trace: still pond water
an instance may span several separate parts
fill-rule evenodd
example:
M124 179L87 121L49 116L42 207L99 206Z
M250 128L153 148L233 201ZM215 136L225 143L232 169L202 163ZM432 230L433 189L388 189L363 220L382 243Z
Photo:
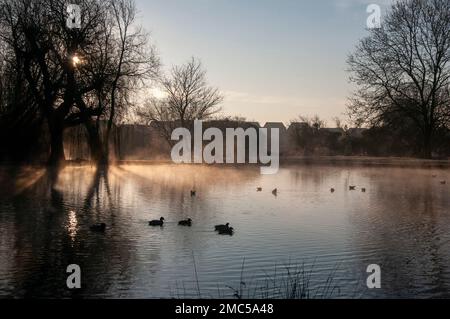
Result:
M450 297L450 170L441 169L423 169L375 167L284 166L277 175L263 177L257 167L244 168L160 165L132 165L111 168L106 175L89 167L67 167L56 178L42 169L2 169L0 204L0 297L26 297L149 298L220 297L233 298L234 289L243 289L243 297L269 297L273 292L267 283L274 279L283 287L286 269L300 268L308 274L308 289L314 297L387 298L397 297L436 298ZM82 289L75 292L66 289L66 266L77 263L82 268ZM368 264L379 264L382 269L382 289L368 290L366 284ZM214 232L213 225L230 222L236 230L234 236L220 236ZM89 226L98 222L107 223L105 234L91 232ZM148 221L163 216L166 221L165 227L148 227ZM190 217L194 221L191 228L178 226L177 221ZM324 293L328 278L332 279L333 292ZM197 190L197 197L191 197L191 189ZM350 184L358 186L355 191L349 191ZM276 197L272 193L273 188L279 189Z

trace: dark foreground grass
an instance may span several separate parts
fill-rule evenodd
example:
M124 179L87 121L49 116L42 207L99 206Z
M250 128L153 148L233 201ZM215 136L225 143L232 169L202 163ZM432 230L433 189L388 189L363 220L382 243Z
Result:
M246 274L245 258L242 264L241 270L240 281L236 286L217 284L217 289L215 293L211 293L211 288L206 292L203 291L198 276L196 263L194 258L194 281L188 284L185 282L178 283L171 289L173 298L180 299L187 299L191 298L202 299L285 299L293 300L308 299L335 299L340 297L341 291L335 279L340 265L336 265L323 282L317 282L317 280L313 280L315 264L308 266L304 263L291 265L291 263L281 266L277 265L269 272L264 271L264 275L262 279L249 278Z

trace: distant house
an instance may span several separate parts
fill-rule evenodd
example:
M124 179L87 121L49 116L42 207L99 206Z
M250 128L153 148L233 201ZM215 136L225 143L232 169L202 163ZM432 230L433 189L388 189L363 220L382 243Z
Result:
M120 159L127 159L140 160L149 158L153 158L157 154L163 152L163 145L160 141L159 134L153 126L141 125L123 125L118 128L119 137L117 141L119 151L118 151Z
M270 129L274 129L278 128L280 131L280 135L281 133L286 131L286 126L281 122L267 122L264 127L265 128Z
M256 122L248 122L229 120L210 120L212 121L207 121L203 123L203 128L206 129L212 127L221 129L224 133L226 128L241 128L245 130L249 128L256 128L256 129L260 128L260 124Z
M345 132L344 129L340 128L323 128L321 129L320 130L320 131L332 134L341 135L339 136L344 135Z
M296 141L295 140L296 137L307 129L309 128L309 127L308 123L302 122L294 122L290 124L287 130L288 135L290 140Z
M308 123L302 122L295 122L291 123L288 129L288 132L292 132L297 130L301 130L309 127Z
M245 122L247 123L253 127L257 128L261 128L260 123L256 122Z
M356 140L363 137L367 129L363 128L352 128L346 131L341 128L325 128L312 132L308 123L300 122L292 122L288 128L281 122L267 122L263 127L257 122L250 122L228 119L203 121L203 130L210 128L218 128L225 135L227 128L235 129L240 128L245 130L252 128L258 130L263 128L267 129L267 136L261 136L257 134L258 141L257 148L260 149L259 138L267 138L268 153L272 146L271 135L273 129L279 129L279 156L285 156L305 154L338 154L342 149L342 145L345 141L344 137L350 137ZM150 159L169 159L172 145L177 142L171 141L171 135L174 129L181 126L180 121L154 121L148 125L128 124L115 126L111 138L111 149L118 159L141 160ZM78 127L65 130L65 150L68 159L90 159L90 150L85 138L86 133L83 127ZM250 158L250 137L246 137L246 157ZM189 129L193 129L193 121L189 121L184 124ZM223 148L226 155L226 141Z
M369 129L363 128L351 128L347 131L347 135L351 137L357 138L361 138L365 135L363 134Z

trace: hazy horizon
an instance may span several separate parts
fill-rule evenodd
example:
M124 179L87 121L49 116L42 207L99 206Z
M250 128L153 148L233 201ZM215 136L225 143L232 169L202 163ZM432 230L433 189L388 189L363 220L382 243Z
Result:
M379 4L384 12L393 0L372 1L368 0L329 0L317 2L298 1L244 0L199 0L188 2L177 0L164 1L160 0L149 1L137 0L137 6L142 24L151 34L162 60L164 70L188 60L192 56L198 57L207 69L209 82L224 92L223 115L238 115L261 123L272 122L287 123L301 115L309 116L318 115L332 125L334 116L345 119L346 101L352 89L346 70L346 58L360 39L366 35L367 5Z

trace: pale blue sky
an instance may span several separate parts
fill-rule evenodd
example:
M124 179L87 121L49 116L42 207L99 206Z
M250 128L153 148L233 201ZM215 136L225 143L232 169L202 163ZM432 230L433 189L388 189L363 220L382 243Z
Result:
M332 124L335 116L343 116L347 97L351 91L345 61L359 39L366 35L367 5L371 3L378 4L385 10L390 0L207 0L136 0L141 22L151 33L166 70L175 64L183 63L192 56L200 58L208 72L208 80L225 94L224 114L241 116L264 123L268 121L288 122L300 114L309 116L318 114Z

